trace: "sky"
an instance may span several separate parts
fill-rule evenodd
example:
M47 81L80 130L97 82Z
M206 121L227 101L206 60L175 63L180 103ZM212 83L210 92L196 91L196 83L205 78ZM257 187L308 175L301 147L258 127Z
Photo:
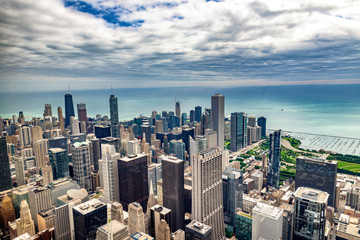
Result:
M354 0L331 1L327 0L227 0L220 1L187 0L81 0L0 0L0 92L62 90L70 84L72 89L132 88L201 86L214 87L321 84L360 84L360 1Z

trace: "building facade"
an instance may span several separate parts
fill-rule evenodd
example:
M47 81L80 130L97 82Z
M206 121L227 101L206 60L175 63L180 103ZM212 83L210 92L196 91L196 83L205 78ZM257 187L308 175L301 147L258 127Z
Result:
M219 94L216 94L211 97L211 102L212 124L213 130L217 132L217 147L218 145L222 151L224 148L224 124L225 126L224 119L224 106L225 100L224 96Z
M280 162L281 152L281 130L278 130L271 134L270 135L270 152L268 161L267 176L267 182L268 186L270 186L274 187L278 189L279 188L280 180L280 168L281 160Z

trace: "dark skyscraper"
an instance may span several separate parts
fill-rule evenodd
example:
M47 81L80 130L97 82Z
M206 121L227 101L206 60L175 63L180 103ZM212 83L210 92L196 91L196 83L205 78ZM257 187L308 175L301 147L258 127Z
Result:
M184 229L184 176L184 161L179 159L175 157L166 157L162 159L162 168L166 171L162 171L163 185L163 201L164 207L169 208L172 213L172 227L171 231L174 232L179 229Z
M334 207L335 203L336 182L337 170L337 161L334 161L317 158L298 157L296 160L296 170L295 189L302 187L314 188L329 193L328 205Z
M116 95L111 95L109 99L110 108L111 132L111 136L115 138L120 138L119 123L118 106L118 102L117 97L114 96Z
M195 120L195 111L194 110L190 110L190 122L194 122Z
M7 150L6 138L0 138L0 191L3 191L12 188L12 184L9 159L8 157Z
M95 126L95 134L96 138L102 139L100 138L110 137L111 135L110 128L109 126L97 125L99 126Z
M258 118L258 126L262 127L261 128L261 137L265 137L266 135L266 118L262 116Z
M87 123L87 119L86 104L84 103L80 103L78 104L77 105L78 115L78 119L80 122L83 121L86 123Z
M175 115L179 118L181 118L181 114L180 101L176 101L175 106Z
M231 113L231 135L230 150L234 152L235 152L247 146L247 118L245 113L241 113L237 112L235 113Z
M68 163L69 163L67 150L59 148L50 148L49 151L49 156L51 167L52 167L53 177L54 180L61 178L68 177L69 175L69 168Z
M99 170L99 163L98 163L101 158L101 147L100 140L98 139L92 139L91 142L91 150L90 148L91 154L91 164L93 164L95 172Z
M195 109L195 122L196 120L199 124L201 122L202 108L201 106L196 106Z
M72 95L70 93L66 93L68 94L65 94L65 127L68 127L70 124L70 117L73 116L75 117L74 110Z
M268 161L267 178L267 182L268 186L270 186L274 187L278 189L279 188L280 174L280 167L281 147L281 130L278 130L271 134L270 135L270 152Z
M147 159L146 155L139 154L137 155L132 155L122 158L118 160L119 191L120 197L120 202L123 206L125 211L128 211L129 204L133 202L138 202L142 207L144 212L146 212L149 195L148 178Z
M224 129L225 125L224 120L224 102L225 104L224 96L220 94L216 94L211 97L211 101L212 123L213 130L217 132L217 138L218 140L216 145L220 147L221 151L224 149Z

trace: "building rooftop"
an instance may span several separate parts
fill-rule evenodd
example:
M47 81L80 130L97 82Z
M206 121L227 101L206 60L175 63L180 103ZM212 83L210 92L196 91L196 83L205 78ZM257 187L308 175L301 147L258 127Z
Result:
M48 150L52 152L53 153L64 152L67 150L60 148L51 148Z
M192 222L187 225L186 224L186 228L188 228L200 233L204 235L210 231L212 230L211 226L209 226L195 220L192 221Z
M77 148L83 146L87 145L86 146L89 144L86 142L77 142L72 145Z
M163 215L165 215L169 213L170 211L171 213L171 210L167 208L157 204L155 205L152 207L151 206L151 210L158 212Z
M176 163L183 163L183 160L176 158L178 157L170 156L164 156L162 159L162 161L168 161Z
M264 203L258 202L256 206L253 209L253 215L256 214L257 214L271 218L276 220L283 216L283 210L277 207L270 205Z
M350 217L350 216L345 214L341 214L339 219L339 223L337 226L336 231L336 235L340 237L349 237L349 235L356 237L357 238L350 238L353 239L358 239L360 236L359 231L358 220L355 218Z
M110 228L112 234L115 234L119 232L125 230L123 229L127 229L127 226L116 220L112 220L112 221L106 224L99 227L98 230L104 232L104 233L108 233L108 228Z
M142 232L138 232L134 234L131 237L131 239L140 240L154 240L154 238L147 234Z
M300 198L315 202L322 203L327 203L329 196L329 194L327 193L316 189L304 187L300 187L295 191L294 195L296 198Z
M310 161L318 163L332 164L337 165L338 162L334 160L329 160L321 158L313 157L300 156L296 158L307 160L305 161Z
M137 154L135 155L129 155L125 157L119 159L122 161L126 161L127 162L137 159L147 156L143 154Z
M93 211L99 208L105 206L106 208L106 205L102 202L97 199L93 199L78 205L72 208L75 210L80 213L84 215Z

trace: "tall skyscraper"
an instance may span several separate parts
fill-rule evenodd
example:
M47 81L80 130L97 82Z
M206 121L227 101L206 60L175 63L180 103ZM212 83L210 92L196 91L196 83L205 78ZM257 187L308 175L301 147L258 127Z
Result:
M24 126L19 129L19 139L20 147L23 148L30 145L32 141L32 133L31 128L27 126Z
M87 125L87 117L86 104L84 103L79 103L77 104L78 116L78 120L81 122L79 123L84 122L85 122L85 125Z
M178 116L176 117L181 118L181 112L180 101L176 101L175 104L175 116Z
M59 126L62 133L64 130L64 120L62 110L63 109L59 106L57 109L58 114L58 118Z
M137 232L145 232L145 223L144 214L142 206L138 203L137 202L133 202L128 205L128 224L130 236Z
M194 110L190 110L190 123L194 122L195 120L195 111Z
M225 126L224 119L224 96L219 94L216 94L211 97L211 107L213 130L217 132L217 144L220 148L222 151L224 148L224 124Z
M16 217L15 216L15 210L12 203L10 198L5 194L1 202L0 207L0 226L4 227L6 230L10 227L9 226L8 222L12 222L15 221Z
M223 208L222 170L222 149L217 148L214 148L201 152L193 157L192 175L193 179L192 200L192 219L213 227L212 238L210 239L216 240L225 239L224 219Z
M277 207L262 203L259 202L252 210L252 239L282 239L283 214L283 210Z
M187 113L182 113L181 118L181 119L182 125L181 123L182 126L187 124Z
M202 107L200 106L196 106L195 109L195 122L196 120L199 124L201 121L202 111Z
M300 187L294 193L295 198L294 227L294 239L317 239L321 240L325 239L326 213L327 202L329 197L328 193L316 189Z
M109 144L103 144L101 145L102 153L102 157L101 161L102 167L102 171L100 174L101 178L103 182L104 189L104 200L106 203L110 203L114 201L119 201L119 196L118 169L117 162L118 164L118 159L120 159L120 154L116 152L114 146Z
M110 95L109 101L110 109L111 130L111 136L116 138L120 138L119 123L118 106L118 102L117 97L114 96L116 95Z
M45 117L48 116L52 117L52 109L51 104L45 104L45 108L43 116Z
M75 117L73 102L72 95L70 93L66 93L68 94L65 94L65 127L68 127L70 124L70 118L71 116Z
M236 113L231 113L231 135L230 150L234 152L238 151L243 148L247 146L247 117L245 113L241 112L234 112Z
M258 126L262 127L261 128L261 137L265 137L266 135L266 118L262 116L258 118Z
M46 166L46 156L48 152L47 145L45 141L43 140L39 140L33 143L33 147L36 163L37 170L39 171L41 168Z
M99 227L107 223L107 206L103 203L97 199L93 199L88 201L77 206L73 207L73 218L76 225L75 230L75 239L78 240L95 239L97 230Z
M49 189L45 187L35 187L31 189L30 188L29 194L28 192L30 208L31 216L35 224L35 228L38 229L37 215L38 213L39 212L43 210L48 209L52 206L52 200L51 196L50 189Z
M67 204L54 208L54 215L55 215L54 219L55 235L55 239L60 240L67 240L71 239L70 220L70 214L69 210L73 211L72 210L72 208Z
M172 219L171 224L167 221L171 227L171 231L174 232L179 229L183 229L184 231L185 226L184 217L185 213L184 208L184 161L175 157L164 157L162 160L162 167L165 171L162 172L163 186L163 201L164 207L169 208L172 212Z
M334 207L335 207L336 180L337 172L337 161L334 161L317 158L298 157L296 160L296 168L295 189L298 189L300 187L308 187L317 189L329 193L328 205Z
M224 171L222 176L223 184L223 202L225 222L229 227L227 228L233 229L235 226L235 213L237 208L242 208L243 194L243 175L241 170L235 169L228 167L226 167Z
M185 160L185 145L182 140L171 140L169 144L170 153L175 155L176 157L180 159Z
M15 169L17 184L17 186L21 186L26 184L25 178L24 167L24 158L20 157L14 157L13 160L15 161L13 161L15 165Z
M70 117L70 122L71 134L74 135L80 134L80 128L79 121L78 119L74 117Z
M68 158L68 154L66 150L59 148L50 148L49 151L49 158L53 173L53 176L54 180L65 177L69 176L69 168L68 164L69 162Z
M280 162L281 152L281 130L278 130L271 134L270 135L270 152L268 161L267 178L267 182L268 186L270 186L274 187L278 189L279 188L280 178L280 168L281 160Z
M6 139L5 137L1 137L0 140L0 183L1 181L0 187L0 191L3 191L12 188L12 184L10 168L10 164L8 156L7 149Z
M26 200L24 200L21 202L20 209L20 218L16 220L16 225L17 235L19 236L23 234L27 233L31 236L34 236L35 234L35 229L34 222L31 217L30 212L29 206Z
M257 126L256 125L256 117L254 115L250 115L248 118L248 126L253 127Z
M130 155L126 157L122 158L118 160L118 172L119 182L120 202L123 206L125 211L128 211L129 204L133 202L139 203L146 212L147 207L147 203L149 196L148 177L147 160L147 156L142 154L138 154L136 155Z
M72 156L73 170L74 180L79 184L81 188L85 188L88 192L92 192L91 175L90 159L90 155L89 144L86 142L75 142L71 147Z

